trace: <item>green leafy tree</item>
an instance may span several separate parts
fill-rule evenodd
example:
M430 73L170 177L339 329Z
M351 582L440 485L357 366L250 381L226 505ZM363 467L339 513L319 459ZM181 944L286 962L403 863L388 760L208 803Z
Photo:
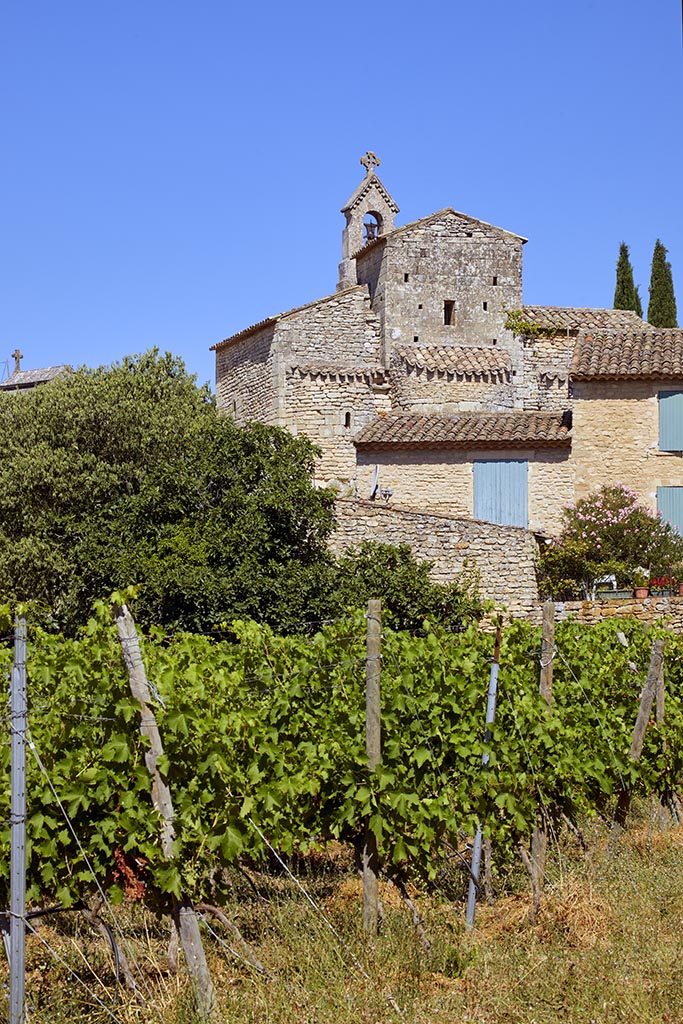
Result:
M666 259L667 250L658 238L655 244L652 261L647 319L652 326L663 328L677 327L677 314L671 266L670 262Z
M108 368L84 369L25 394L0 395L0 428L4 449L0 467L0 593L15 599L40 601L52 626L72 632L98 596L133 583L142 583L138 612L141 622L202 631L227 618L251 616L286 630L297 626L321 598L333 563L326 544L333 524L333 495L313 486L312 475L316 451L310 441L258 423L239 430L230 418L218 415L208 389L199 387L178 359L152 351Z
M431 562L417 561L407 543L396 546L366 541L358 547L351 549L339 558L334 573L334 584L332 592L338 613L347 607L364 608L370 598L382 598L382 624L393 629L417 631L422 628L425 620L429 619L452 631L460 630L464 625L481 617L482 610L478 589L478 576L467 568L450 584L437 584L430 579Z
M428 579L429 563L417 563L409 549L372 544L336 563L327 545L334 524L332 492L315 488L311 479L317 450L308 440L257 422L239 429L229 417L218 415L208 388L199 388L179 359L152 351L107 368L83 369L24 394L0 395L0 426L5 449L0 464L0 596L16 600L36 600L43 609L43 623L73 635L101 594L139 584L138 617L142 625L203 632L235 619L254 619L285 633L306 631L308 622L336 616L350 606L363 606L369 597L385 598L392 624L417 629L428 616L454 629L477 605L459 584L439 587Z
M640 504L636 493L625 485L618 484L604 487L563 511L565 526L557 541L545 546L542 551L539 586L542 592L558 599L589 596L595 579L608 574L614 574L619 585L631 586L638 569L645 568L651 576L670 575L683 561L683 540L672 526Z
M629 254L629 249L625 242L621 242L616 271L616 284L613 305L614 309L632 310L642 317L642 306L638 289L634 282L633 271Z

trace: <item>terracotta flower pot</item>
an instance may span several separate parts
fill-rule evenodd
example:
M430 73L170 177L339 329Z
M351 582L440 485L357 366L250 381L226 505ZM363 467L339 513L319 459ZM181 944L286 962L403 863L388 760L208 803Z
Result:
M642 600L648 597L649 591L648 587L638 587L634 588L634 595L637 600Z

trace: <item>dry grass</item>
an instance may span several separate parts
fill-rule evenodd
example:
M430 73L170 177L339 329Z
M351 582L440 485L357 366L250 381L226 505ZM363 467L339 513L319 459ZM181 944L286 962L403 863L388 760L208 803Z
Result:
M462 903L451 903L438 893L410 893L423 919L432 948L426 953L395 888L383 884L381 894L385 915L381 936L366 943L361 930L361 888L343 848L306 865L304 883L322 909L318 915L286 879L252 874L261 898L236 873L233 903L227 910L272 978L266 978L207 936L207 947L219 1002L217 1024L291 1024L382 1024L395 1021L483 1024L583 1024L624 1021L642 1024L672 1024L682 1019L683 979L680 938L683 927L683 828L661 832L645 822L608 844L606 833L595 828L586 857L568 838L549 864L548 881L538 925L528 925L530 901L521 872L493 905L478 906L475 931L464 931ZM190 1024L195 1018L185 976L172 974L165 961L166 934L163 924L136 907L127 907L120 920L150 993L142 1006L119 990L115 1005L113 960L105 945L76 914L43 922L39 933L86 982L122 1024L157 1020L166 1024ZM27 989L31 1024L98 1024L112 1019L51 956L36 937L29 938L27 953ZM214 921L210 923L227 943L232 940ZM7 1002L0 1009L0 1020L7 1020ZM3 966L0 981L6 985L7 973Z

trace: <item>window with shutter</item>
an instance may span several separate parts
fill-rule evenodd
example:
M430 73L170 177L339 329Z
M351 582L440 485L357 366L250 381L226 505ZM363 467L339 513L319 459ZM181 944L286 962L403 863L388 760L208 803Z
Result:
M474 517L501 525L528 527L528 462L524 460L477 460L473 462L474 484Z
M658 393L659 407L659 449L663 451L683 451L683 391L662 391Z
M683 537L683 487L673 486L657 487L657 506L663 520L670 523Z

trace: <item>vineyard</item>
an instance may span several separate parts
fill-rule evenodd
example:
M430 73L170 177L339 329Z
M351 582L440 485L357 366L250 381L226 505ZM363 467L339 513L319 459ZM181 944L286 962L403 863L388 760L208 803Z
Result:
M504 892L540 821L554 844L566 830L579 837L588 820L612 823L621 794L657 795L674 815L683 767L682 638L626 619L590 627L562 624L556 627L551 707L539 693L540 630L516 621L502 630L497 717L485 744L484 721L494 636L473 627L457 635L427 626L418 636L384 630L381 643L381 759L376 772L368 768L365 740L366 616L362 611L318 626L309 637L282 637L253 622L234 622L221 639L153 630L140 641L165 753L156 765L172 793L175 814L172 859L164 855L145 757L148 742L140 735L140 706L133 698L110 605L102 601L77 640L29 629L28 656L30 753L28 759L28 899L32 908L88 906L105 898L113 907L133 900L163 915L175 899L220 908L234 898L235 872L281 871L319 856L329 841L360 852L368 827L375 835L382 874L405 893L412 886L435 892L447 886L455 918L463 916L471 842L480 822L490 843L493 886ZM665 638L665 717L646 730L640 759L628 755L655 638ZM6 784L0 798L0 905L8 906L10 811ZM12 665L12 613L5 608L0 659L6 674ZM0 745L3 773L9 781L9 744Z

